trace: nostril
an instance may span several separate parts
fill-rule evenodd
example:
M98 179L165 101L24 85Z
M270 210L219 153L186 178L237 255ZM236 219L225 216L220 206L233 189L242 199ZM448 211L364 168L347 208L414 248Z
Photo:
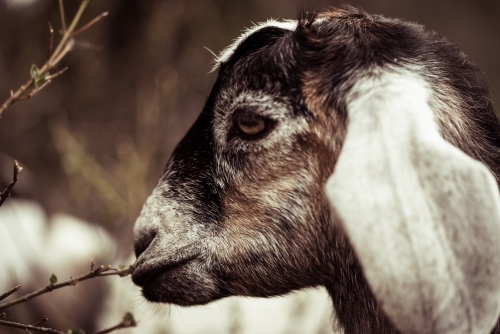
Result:
M146 249L147 249L154 239L156 235L156 231L146 231L141 233L136 233L134 243L134 251L137 259Z

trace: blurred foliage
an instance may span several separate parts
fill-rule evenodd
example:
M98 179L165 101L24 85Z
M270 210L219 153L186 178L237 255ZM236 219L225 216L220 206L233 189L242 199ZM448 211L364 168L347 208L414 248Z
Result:
M178 0L122 1L100 0L92 1L83 20L88 20L106 10L111 15L76 39L75 49L61 63L70 69L32 99L18 103L8 110L0 122L0 151L18 159L33 175L33 196L50 211L64 211L105 226L124 242L126 252L131 250L131 226L143 203L155 184L171 152L200 112L216 75L209 73L212 55L202 47L218 52L238 36L241 29L268 18L296 18L300 9L315 9L339 5L341 1L305 0ZM350 4L360 6L370 12L416 21L440 32L455 42L481 67L490 83L496 106L500 101L500 0L350 0ZM47 22L51 22L57 33L59 21L57 0L35 1L24 7L14 0L0 0L0 101L6 99L11 89L18 87L29 74L31 64L45 61L49 35ZM76 11L79 1L65 1L68 18Z

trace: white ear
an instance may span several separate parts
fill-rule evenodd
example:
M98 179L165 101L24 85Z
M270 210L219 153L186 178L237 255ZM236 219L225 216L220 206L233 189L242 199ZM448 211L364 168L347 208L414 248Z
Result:
M496 322L500 312L500 204L498 187L493 177L486 167L445 141L440 135L428 103L429 88L422 79L406 73L386 72L359 81L353 89L347 106L349 121L346 138L333 174L327 182L326 191L333 215L339 218L357 255L370 288L386 314L401 333L489 333Z

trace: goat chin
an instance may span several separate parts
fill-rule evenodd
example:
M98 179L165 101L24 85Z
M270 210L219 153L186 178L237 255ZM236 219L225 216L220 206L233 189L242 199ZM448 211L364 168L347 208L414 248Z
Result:
M195 306L233 295L268 297L303 288L325 286L330 294L339 324L346 333L477 333L500 332L497 323L500 311L500 202L497 182L500 178L500 125L490 100L487 85L478 68L451 42L420 25L369 14L351 7L344 9L302 14L298 21L268 21L245 32L216 59L215 69L220 72L199 118L178 145L134 226L136 267L132 278L149 301Z

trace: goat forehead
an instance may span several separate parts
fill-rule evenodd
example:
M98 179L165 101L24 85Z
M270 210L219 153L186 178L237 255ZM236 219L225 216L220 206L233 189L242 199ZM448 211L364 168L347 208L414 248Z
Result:
M215 60L214 70L218 68L221 63L228 61L235 51L238 46L251 35L260 30L267 27L274 27L286 30L293 31L297 28L298 21L294 20L279 21L271 19L261 23L256 24L252 27L247 29L231 44L223 50L220 54Z

